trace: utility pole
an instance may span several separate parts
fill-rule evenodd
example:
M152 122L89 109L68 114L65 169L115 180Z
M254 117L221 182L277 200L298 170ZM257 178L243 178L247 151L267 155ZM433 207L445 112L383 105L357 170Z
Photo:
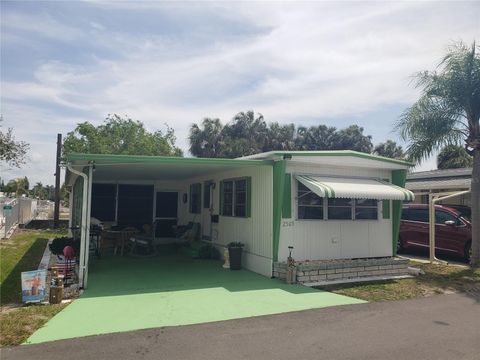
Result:
M54 213L54 228L59 228L59 221L60 199L60 162L62 142L62 134L57 134L57 142L56 161L55 180Z

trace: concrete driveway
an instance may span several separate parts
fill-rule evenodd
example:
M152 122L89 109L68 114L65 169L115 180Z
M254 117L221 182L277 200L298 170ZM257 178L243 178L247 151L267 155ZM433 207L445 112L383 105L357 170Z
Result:
M360 303L365 301L328 292L309 288L299 285L288 285L282 281L265 277L249 271L232 271L223 269L220 261L206 260L194 260L178 254L165 254L159 257L144 258L112 257L94 261L91 266L89 277L89 287L82 296L64 309L28 339L26 343L36 343L77 337L158 327L194 324L279 313L331 306Z
M378 360L393 359L478 360L480 352L480 305L478 297L454 294L413 300L350 305L265 316L186 326L160 328L58 341L34 345L26 345L2 350L2 360L20 360L33 359L40 360L87 359L119 360L136 359L207 360L244 359L303 359L333 359Z

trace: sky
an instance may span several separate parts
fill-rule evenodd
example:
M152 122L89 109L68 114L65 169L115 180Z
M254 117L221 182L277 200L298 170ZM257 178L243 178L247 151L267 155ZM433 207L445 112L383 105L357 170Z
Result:
M325 124L339 128L358 123L376 144L390 138L401 143L401 139L391 128L400 114L419 97L411 83L412 75L418 71L435 69L449 44L459 40L469 43L480 40L480 2L425 2L178 2L78 1L34 2L1 0L1 112L4 128L13 127L16 139L29 142L28 163L19 170L0 164L0 177L6 181L17 176L27 176L32 183L54 184L56 134L72 131L79 122L102 123L108 114L126 115L144 123L149 131L166 130L166 123L175 130L178 145L188 154L188 132L191 124L200 122L204 117L217 117L228 123L237 112L251 110L263 114L266 120L303 125ZM435 169L435 158L431 157L416 169L424 170Z

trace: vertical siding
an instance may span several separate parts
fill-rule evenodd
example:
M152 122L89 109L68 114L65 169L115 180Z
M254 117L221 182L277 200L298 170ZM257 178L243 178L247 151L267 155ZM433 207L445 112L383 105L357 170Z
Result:
M294 246L293 254L296 260L337 259L346 258L392 256L392 246L391 219L382 219L382 202L379 202L379 220L297 220L296 182L292 179L291 189L292 197L292 219L282 219L279 249L279 260L285 260L288 255L288 246ZM322 175L353 176L362 177L376 177L384 179L391 179L390 170L347 167L324 166L316 164L297 163L290 161L287 166L287 173L304 173Z
M253 166L251 167L242 167L235 170L213 172L206 176L196 177L177 182L163 182L159 181L155 183L155 190L160 191L168 189L179 191L179 206L178 210L179 224L186 224L190 221L199 222L204 225L209 219L209 209L203 208L203 185L202 189L202 205L200 214L190 214L189 209L189 202L183 204L182 199L183 193L188 194L190 185L194 183L202 183L208 180L213 180L216 185L213 190L213 214L219 215L219 203L220 181L231 178L245 177L250 176L252 180L251 209L251 217L245 218L219 216L219 224L213 224L212 230L215 243L220 246L224 246L233 241L239 241L245 244L245 267L253 271L270 276L272 259L272 205L273 201L272 184L272 166Z

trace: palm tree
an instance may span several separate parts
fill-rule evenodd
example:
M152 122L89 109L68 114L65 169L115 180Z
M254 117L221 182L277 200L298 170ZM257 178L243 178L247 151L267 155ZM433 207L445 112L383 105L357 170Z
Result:
M405 159L405 154L403 150L402 146L397 145L395 141L389 140L388 140L384 143L379 143L379 144L375 146L373 153L377 155L391 158L396 159L401 159L401 160Z
M441 150L437 157L437 169L450 169L471 167L473 163L473 159L466 151L464 147L452 144L448 145Z
M480 48L474 43L469 47L462 42L458 42L449 47L447 53L435 71L425 71L416 75L416 86L422 90L419 100L404 112L396 124L396 128L400 133L404 140L408 141L407 155L413 160L418 161L424 159L434 152L449 144L463 144L468 154L473 157L473 166L471 188L472 225L472 245L471 264L475 267L480 266L480 127L479 123L480 113Z

